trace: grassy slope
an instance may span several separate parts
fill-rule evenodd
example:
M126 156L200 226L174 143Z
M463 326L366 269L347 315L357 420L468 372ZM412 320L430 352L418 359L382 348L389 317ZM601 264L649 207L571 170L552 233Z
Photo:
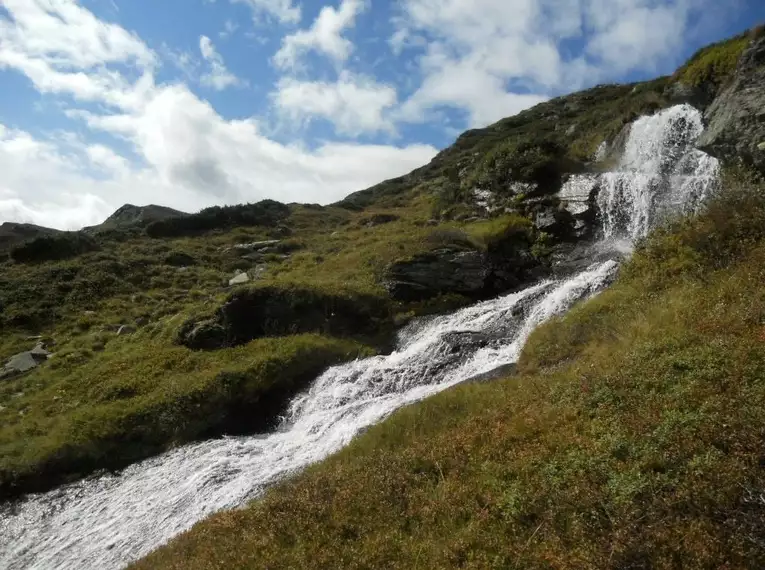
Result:
M355 440L347 449L276 488L244 510L217 514L138 564L136 568L663 568L752 568L765 566L764 440L765 432L765 199L760 188L745 183L744 189L729 189L704 217L679 223L671 231L657 233L641 248L609 291L535 332L525 350L518 375L497 383L463 386L401 411Z
M173 343L174 334L189 315L204 314L220 305L230 290L223 285L236 269L254 265L220 249L233 244L269 238L268 228L252 227L175 239L151 239L140 234L125 241L100 240L99 249L68 260L31 264L4 263L0 280L1 331L0 356L4 358L34 345L28 335L39 332L55 342L53 360L23 377L0 382L0 495L13 496L23 491L42 490L64 481L79 478L99 468L117 468L189 440L238 431L264 430L272 425L278 397L286 398L329 365L372 352L368 338L341 339L315 335L289 336L259 340L242 347L212 352L192 352ZM510 223L529 223L512 217L470 224L446 223L435 229L426 225L430 212L430 197L409 191L404 206L383 209L401 219L372 228L365 223L379 208L357 213L337 208L294 206L286 224L293 232L286 240L295 250L287 260L272 259L260 286L274 286L288 290L298 285L347 296L372 295L389 302L380 280L384 269L391 261L430 247L433 233L462 228L479 248ZM403 316L466 303L467 299L445 298L426 303L391 306L391 311ZM197 262L183 271L164 262L170 254L185 253ZM118 338L114 324L133 324L138 319L149 320L135 335ZM240 409L243 396L253 405L250 412Z

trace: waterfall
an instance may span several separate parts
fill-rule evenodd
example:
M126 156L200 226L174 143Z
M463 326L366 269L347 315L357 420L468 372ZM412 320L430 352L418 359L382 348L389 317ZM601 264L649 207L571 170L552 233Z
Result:
M364 428L382 420L395 410L504 365L515 363L528 337L537 325L568 310L573 304L597 293L613 279L619 267L614 258L599 261L571 278L541 282L522 291L471 306L449 315L419 319L400 331L396 350L389 355L372 357L327 369L306 392L294 398L280 427L272 433L245 437L229 437L188 445L134 465L117 474L103 475L27 498L19 504L0 506L0 567L10 569L35 568L119 568L151 551L207 516L222 509L237 508L261 494L266 487L339 450ZM667 212L695 210L715 185L717 162L691 147L701 129L700 115L693 108L681 105L634 123L619 172L603 174L599 201L604 235L610 240L639 238Z
M601 174L598 204L602 219L602 228L605 239L624 237L633 241L646 236L650 229L671 215L694 213L715 188L718 179L719 165L717 160L695 149L693 145L703 131L702 115L695 109L687 105L678 105L653 116L640 118L632 124L629 137L617 171Z

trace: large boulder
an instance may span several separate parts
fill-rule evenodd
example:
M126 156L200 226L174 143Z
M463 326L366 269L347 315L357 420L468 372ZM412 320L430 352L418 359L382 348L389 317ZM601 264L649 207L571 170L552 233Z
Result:
M35 368L52 356L45 348L44 343L39 343L31 350L22 352L11 357L4 367L0 369L0 379L11 378L25 373Z
M472 297L480 295L484 290L491 271L487 253L480 251L446 247L419 254L407 259L397 261L388 268L384 286L395 300L414 301L431 298L446 293L455 293Z
M334 294L306 288L293 287L264 286L256 288L236 290L212 315L200 318L191 319L182 325L177 334L177 342L194 350L210 350L241 345L258 338L306 333L321 333L333 336L359 338L372 341L380 339L385 342L392 322L390 309L386 300L382 297L363 294Z
M761 145L765 140L765 35L755 39L742 54L732 81L721 92L704 114L709 125L697 142L697 146L702 150L726 162L734 162L740 158L750 165L765 173L765 151Z

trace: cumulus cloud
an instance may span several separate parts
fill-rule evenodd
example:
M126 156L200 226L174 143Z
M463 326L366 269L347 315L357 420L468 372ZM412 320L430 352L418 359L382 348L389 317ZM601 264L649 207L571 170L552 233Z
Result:
M210 66L210 70L201 76L200 81L204 85L220 91L224 90L229 87L240 85L244 82L230 72L225 65L222 56L218 53L209 37L201 35L199 44L201 53L203 58Z
M343 0L338 9L330 6L323 7L311 27L286 36L279 51L274 55L274 63L280 68L290 68L296 65L301 55L311 51L315 51L332 59L336 62L341 63L348 59L353 50L353 43L341 36L344 30L353 26L357 17L366 7L366 0Z
M654 71L663 60L677 52L712 0L402 0L399 12L394 20L395 31L388 42L397 53L408 49L416 57L422 78L420 86L404 104L401 111L402 120L425 121L434 107L449 106L467 110L472 126L480 126L540 101L549 94L570 91L635 70ZM580 42L585 47L575 56L571 56L563 44L568 41Z
M312 81L302 81L292 78L283 78L279 83L272 97L277 108L282 114L292 120L300 123L316 118L321 118L333 123L337 132L345 135L356 136L361 134L381 132L394 133L396 129L388 115L397 103L397 93L395 87L378 83L372 78L354 75L348 72L342 72L336 82Z
M296 24L300 22L301 16L301 10L299 6L295 6L291 0L231 0L231 2L245 4L251 8L253 13L253 18L257 21L264 17L272 18L283 24Z
M100 222L123 203L158 203L189 211L214 204L253 201L268 197L276 200L326 203L390 177L401 175L428 161L437 151L428 145L390 146L327 143L314 148L278 143L262 133L256 119L226 120L207 102L199 98L184 84L158 84L155 79L156 54L136 37L115 25L102 23L72 0L5 1L6 16L0 12L0 61L26 75L39 90L65 93L98 106L67 109L67 116L82 121L93 132L105 133L129 146L129 156L104 143L94 144L74 136L38 137L2 126L0 138L0 220L26 221L66 229ZM85 55L67 46L65 38L79 34L81 30L90 30L78 45L93 48ZM200 49L206 61L215 61L216 53L211 41L200 40Z

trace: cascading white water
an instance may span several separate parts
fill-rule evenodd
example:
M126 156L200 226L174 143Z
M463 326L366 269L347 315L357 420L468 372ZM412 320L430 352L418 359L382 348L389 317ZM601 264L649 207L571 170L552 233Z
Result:
M102 476L28 498L20 504L0 507L0 567L9 569L34 568L118 568L143 555L215 511L242 506L269 485L340 449L365 427L380 421L394 410L503 365L515 363L528 336L536 326L603 288L614 277L619 265L614 259L597 263L568 279L539 283L523 291L471 306L449 315L418 320L400 332L397 350L389 355L369 358L330 368L316 380L308 391L294 399L280 428L271 434L221 439L186 446L127 468L121 474ZM698 133L698 112L689 107L677 107L637 122L627 146L629 155L618 184L601 196L606 237L639 237L658 214L652 209L691 199L701 200L713 185L716 161L690 148ZM628 183L628 177L659 171L667 184ZM631 224L617 224L617 208L627 207Z
M631 125L630 134L618 170L601 175L601 189L598 198L605 238L625 237L633 241L646 236L650 229L669 215L694 213L713 189L718 179L719 165L717 160L695 149L693 145L703 130L702 115L695 109L687 105L678 105L653 116L640 118Z

